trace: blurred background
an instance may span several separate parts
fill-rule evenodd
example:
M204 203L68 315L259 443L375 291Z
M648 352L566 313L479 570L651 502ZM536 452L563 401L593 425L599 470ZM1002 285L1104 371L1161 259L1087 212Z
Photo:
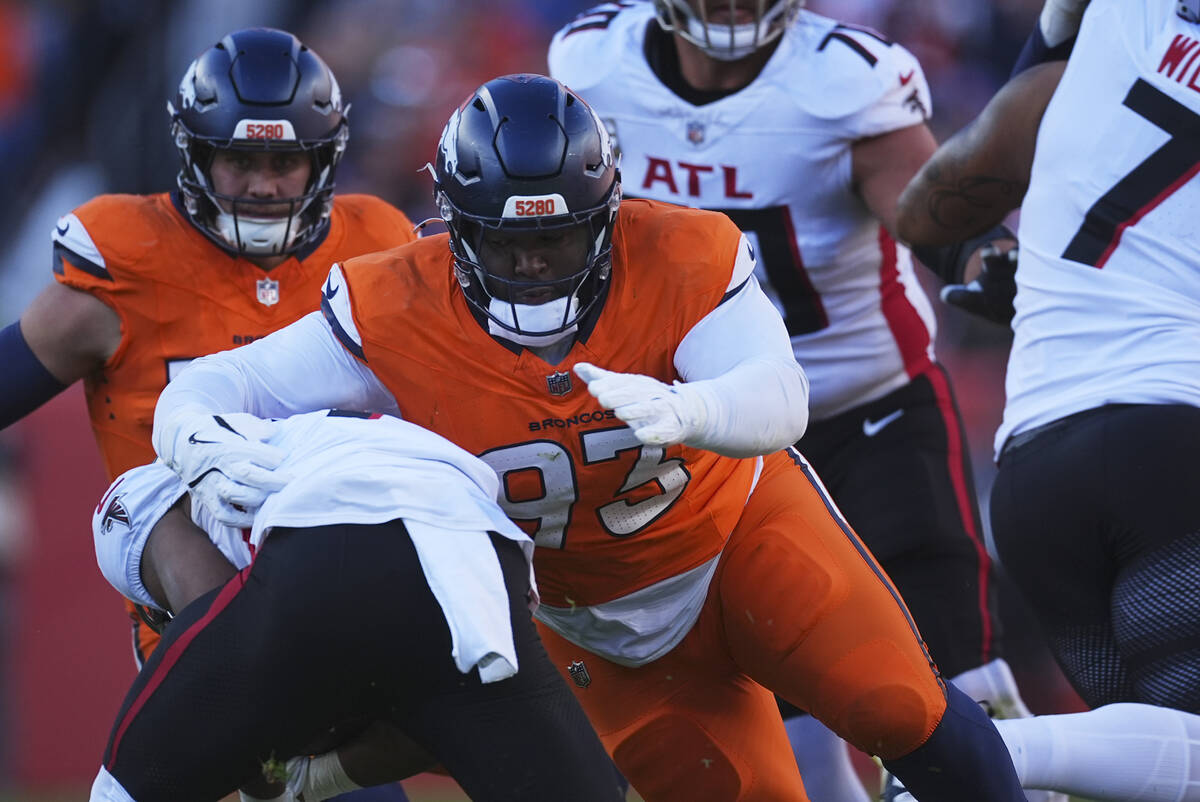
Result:
M151 193L174 188L178 157L168 137L165 105L190 60L228 31L256 24L290 29L328 61L352 106L350 146L338 174L338 191L381 195L418 220L432 215L429 178L417 171L431 159L444 120L471 89L494 75L519 71L545 72L545 50L552 33L595 0L0 0L0 156L11 191L0 196L0 327L12 322L50 278L50 232L56 218L98 193ZM82 799L99 763L109 726L134 672L122 604L95 567L88 517L105 484L78 384L25 421L0 433L0 799ZM933 132L942 140L970 120L1005 79L1042 3L1035 0L809 0L811 10L879 29L917 54L933 87ZM1003 374L1008 332L939 306L942 324L938 348L954 377L971 436L978 489L985 502L992 476L991 443L1003 403ZM1006 648L1031 709L1042 713L1082 709L1058 673L1020 603L1005 592Z

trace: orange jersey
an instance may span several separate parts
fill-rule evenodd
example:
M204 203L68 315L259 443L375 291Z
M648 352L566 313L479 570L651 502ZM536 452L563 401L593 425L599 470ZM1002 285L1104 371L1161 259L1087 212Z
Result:
M123 334L117 350L100 371L84 380L92 424L110 479L133 467L153 461L155 455L150 441L155 401L171 376L193 359L258 339L318 308L320 287L332 262L415 240L411 222L403 213L379 199L364 195L337 196L335 200L327 233L323 239L269 271L222 251L190 222L169 193L145 196L107 195L93 199L59 221L55 242L54 274L57 281L97 297L118 312Z
M716 556L739 518L751 486L756 463L684 446L643 446L626 425L598 403L569 369L582 360L616 371L648 375L668 383L677 378L672 357L686 333L721 302L731 280L740 238L740 231L723 215L646 201L627 201L621 207L613 241L612 277L598 317L559 365L550 365L529 350L495 340L474 316L456 280L445 234L390 251L354 259L342 265L354 321L363 346L357 354L392 393L406 419L437 432L488 462L501 477L503 509L534 537L539 587L544 601L553 606L593 605L609 601L697 566Z

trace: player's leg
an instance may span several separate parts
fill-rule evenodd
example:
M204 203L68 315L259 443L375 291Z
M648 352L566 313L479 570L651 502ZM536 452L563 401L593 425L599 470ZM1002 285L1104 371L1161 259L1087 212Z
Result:
M336 724L390 714L387 693L422 691L410 678L430 659L445 662L445 655L428 656L421 637L426 629L445 630L446 624L435 604L436 616L418 620L396 612L431 598L419 561L401 523L372 526L328 526L302 530L277 529L259 551L254 564L222 587L199 598L175 618L127 697L112 732L103 766L138 801L218 799L262 773L267 764L312 751Z
M985 546L963 424L944 369L935 366L898 391L813 426L797 447L815 470L848 521L899 590L940 670L952 678L988 663L996 657L999 625L995 611L994 571Z
M462 675L452 661L452 644L442 612L428 587L406 606L404 616L439 623L423 631L420 641L425 657L407 681L411 690L395 706L394 721L443 765L473 799L520 802L533 799L614 802L623 798L613 766L581 707L546 654L528 609L529 569L519 546L497 535L491 536L509 594L509 612L519 667L516 676L483 684L477 671ZM419 563L410 583L422 582ZM398 658L411 649L411 642L401 644Z
M807 799L772 694L746 677L730 660L723 642L721 609L711 594L696 623L678 646L666 655L637 669L618 665L566 641L543 625L539 627L553 663L566 675L568 666L576 664L579 683L571 686L613 758L634 789L647 801L709 799L724 802L803 802Z
M1197 557L1200 510L1192 501L1200 478L1200 410L1187 406L1127 405L1090 410L1057 422L1026 442L1004 449L992 499L993 530L1002 561L1043 625L1052 648L1069 681L1091 707L1119 701L1145 701L1193 711L1200 709L1200 647L1200 604L1200 570Z
M1081 713L1042 716L995 722L1008 747L1024 787L1053 789L1094 800L1112 800L1116 802L1197 802L1200 798L1200 716L1168 708L1124 702Z
M1028 713L1005 663L996 656L1000 627L996 616L995 577L983 540L964 428L948 379L940 366L935 366L902 389L825 421L814 423L798 446L816 469L837 504L900 591L940 669L966 693L1000 716ZM797 749L803 773L809 774L803 751ZM830 799L856 798L839 789Z
M201 597L177 616L132 686L113 726L104 759L105 769L138 801L219 799L259 774L265 761L299 751L323 730L321 724L336 721L336 707L326 695L312 693L312 687L322 687L295 644L306 642L291 635L298 624L271 619L266 600L282 584L274 568L273 549L264 549L258 562L223 586ZM285 585L294 592L303 586Z
M810 796L819 802L869 802L869 797L851 760L848 744L822 722L780 699L780 710L784 717L784 726L797 763Z
M727 547L717 577L730 651L746 672L801 708L807 709L864 752L880 755L924 802L970 798L981 800L1024 800L1002 741L982 710L962 693L942 683L895 588L832 504L809 467L793 452L769 456L761 478Z

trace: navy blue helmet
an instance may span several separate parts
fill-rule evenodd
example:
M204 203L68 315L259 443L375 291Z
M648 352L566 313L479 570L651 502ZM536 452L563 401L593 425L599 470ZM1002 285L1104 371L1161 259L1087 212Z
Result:
M332 209L335 169L342 156L348 136L346 113L337 81L325 62L290 33L263 27L235 31L202 53L187 69L173 103L168 103L173 138L182 159L177 181L192 221L219 246L234 253L287 255L299 249L323 231ZM291 207L285 219L275 215L255 218L255 205L268 202L218 194L213 187L210 169L216 151L226 149L249 151L300 151L309 156L313 171L302 196L269 201L274 207L286 202Z
M482 85L453 113L442 134L436 159L434 197L441 217L448 227L456 274L469 302L504 330L517 334L553 335L571 329L592 308L611 272L611 240L620 200L619 173L609 135L602 121L578 95L556 80L539 75L523 74L498 77ZM487 270L479 258L479 243L486 230L543 230L585 226L589 242L586 260L572 275L550 281L523 281L502 278ZM510 315L497 316L493 303L497 297L510 298L540 286L570 300L553 329L522 330L516 306ZM504 293L493 293L488 287L506 286Z

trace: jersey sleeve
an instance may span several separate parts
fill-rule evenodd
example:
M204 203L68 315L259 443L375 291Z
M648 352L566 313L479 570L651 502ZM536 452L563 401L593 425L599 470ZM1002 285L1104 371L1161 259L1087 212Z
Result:
M619 47L615 39L621 26L614 26L614 20L628 3L602 3L583 12L556 33L552 38L547 57L551 77L574 89L579 90L597 84L605 78L611 70L613 59L619 56Z
M902 46L894 43L884 47L877 47L878 61L871 67L872 75L868 82L870 90L866 92L862 106L845 117L843 122L850 137L856 139L874 136L927 122L932 112L930 91L922 69L916 58Z
M878 135L925 122L932 110L928 85L918 60L905 48L868 29L837 23L830 20L809 42L812 52L804 59L804 70L815 78L796 88L797 98L808 112L827 121L829 126L847 139L853 140Z
M404 212L380 198L371 195L353 194L338 197L337 201L345 214L355 219L354 230L360 232L359 237L368 237L370 247L363 250L365 252L372 250L384 250L408 243L418 238L414 224Z
M116 279L105 256L100 250L84 219L89 216L85 207L58 218L51 234L53 257L52 267L55 279L61 283L83 291L96 292L111 291L116 285ZM94 220L92 226L97 229L103 227Z

